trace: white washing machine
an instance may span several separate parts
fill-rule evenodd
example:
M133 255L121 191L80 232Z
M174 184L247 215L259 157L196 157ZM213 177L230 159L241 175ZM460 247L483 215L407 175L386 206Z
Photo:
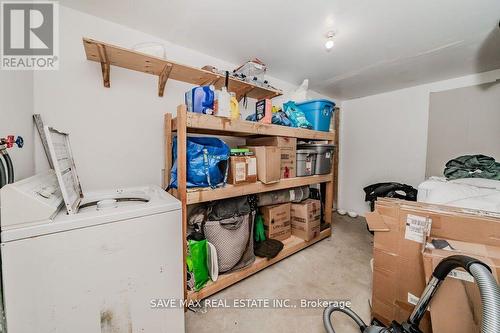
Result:
M149 333L184 332L184 311L181 307L164 309L152 308L152 299L183 299L183 278L181 216L180 202L157 186L140 187L82 194L66 134L46 128L47 139L55 169L4 187L1 191L1 246L3 293L8 333L95 333Z

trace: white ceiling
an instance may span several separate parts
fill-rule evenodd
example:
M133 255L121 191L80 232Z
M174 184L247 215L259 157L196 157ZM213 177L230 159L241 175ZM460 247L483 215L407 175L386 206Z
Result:
M310 78L310 88L329 96L344 99L349 99L493 69L500 68L500 0L318 0L299 1L285 0L169 0L65 0L64 5L113 21L234 63L241 63L256 56L268 65L268 74L299 85L303 78ZM324 50L325 33L332 29L337 32L336 45L330 53Z

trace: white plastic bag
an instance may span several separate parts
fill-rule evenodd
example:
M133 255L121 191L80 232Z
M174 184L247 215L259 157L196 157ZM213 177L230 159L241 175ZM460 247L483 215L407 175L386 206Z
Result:
M309 81L308 79L304 79L302 83L290 96L290 100L291 100L297 103L303 102L307 100L308 98L307 94Z

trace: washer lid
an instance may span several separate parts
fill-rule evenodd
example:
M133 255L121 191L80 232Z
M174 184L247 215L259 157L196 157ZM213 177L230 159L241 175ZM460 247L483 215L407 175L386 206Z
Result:
M49 150L58 182L68 214L77 214L83 195L81 185L78 177L69 140L69 134L61 132L45 125L44 129L47 140Z

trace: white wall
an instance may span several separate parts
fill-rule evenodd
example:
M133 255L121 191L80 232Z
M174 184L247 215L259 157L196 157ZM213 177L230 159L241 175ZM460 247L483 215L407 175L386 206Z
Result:
M363 213L367 211L368 207L364 201L363 187L376 182L393 181L410 184L415 187L425 179L428 119L429 113L429 99L430 93L490 82L500 79L500 70L494 71L447 80L352 100L343 101L342 108L340 130L339 191L339 208Z
M32 118L33 110L33 73L30 71L4 71L0 71L0 137L5 137L8 135L22 136L25 141L25 145L22 149L14 148L7 150L12 159L15 170L15 179L18 180L33 175L34 171L33 124Z
M426 177L433 176L443 176L444 166L451 159L462 155L475 154L483 154L494 158L500 161L500 84L488 83L484 84L433 93L430 95L429 118L426 165Z
M194 66L200 67L209 64L222 68L233 69L237 65L228 63L205 54L179 46L132 29L62 6L60 10L60 70L51 72L35 72L35 111L41 114L46 124L70 133L73 152L84 191L119 186L130 186L144 184L161 184L164 159L163 130L163 117L166 112L175 113L177 105L182 104L184 92L193 86L173 80L168 81L163 99L157 96L157 77L115 67L111 68L111 89L103 88L100 65L86 60L81 37L89 37L126 47L142 42L159 41L166 45L167 58ZM42 148L37 141L36 158L36 170L41 171L48 167ZM296 87L285 82L270 77L272 84L287 91ZM249 102L249 110L255 106ZM312 93L317 97L323 97Z

